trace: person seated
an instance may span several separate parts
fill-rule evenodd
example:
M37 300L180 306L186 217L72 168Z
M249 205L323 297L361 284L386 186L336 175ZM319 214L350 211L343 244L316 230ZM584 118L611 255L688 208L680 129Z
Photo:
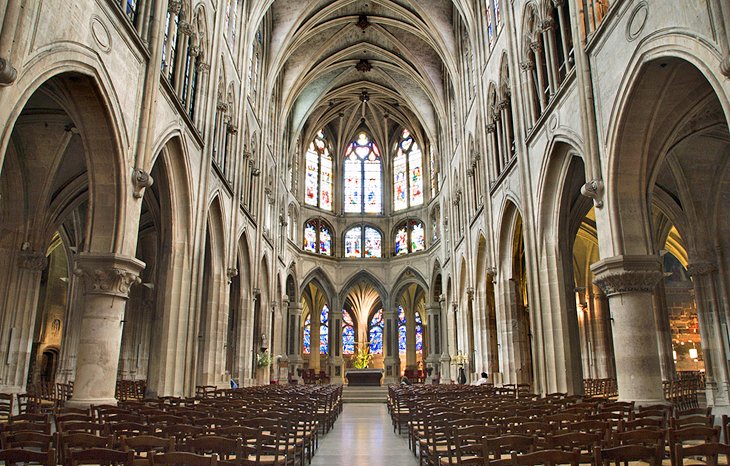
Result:
M488 375L486 372L482 372L479 379L475 380L471 385L478 386L483 385L488 383Z

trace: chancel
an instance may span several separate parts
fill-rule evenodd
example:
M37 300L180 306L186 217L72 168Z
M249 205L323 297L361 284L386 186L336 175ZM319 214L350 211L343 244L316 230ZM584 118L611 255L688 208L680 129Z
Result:
M62 415L85 413L100 426L96 435L161 434L192 454L212 453L167 424L202 425L199 417L231 420L207 422L206 435L252 420L252 431L236 430L249 457L272 456L283 464L445 464L456 464L462 446L473 442L442 423L460 413L483 413L484 438L516 433L538 437L530 447L503 447L505 454L544 448L569 422L610 421L611 448L650 405L661 429L680 428L683 414L727 427L730 402L730 216L724 213L730 200L730 7L727 0L37 0L0 0L0 421L34 412L50 432L63 434ZM111 427L112 406L138 416L139 426ZM527 423L488 414L497 409L549 426L515 427ZM292 445L271 449L279 428ZM3 450L19 441L4 437L10 423L0 426ZM153 421L152 407L176 419ZM487 441L492 461L503 453Z

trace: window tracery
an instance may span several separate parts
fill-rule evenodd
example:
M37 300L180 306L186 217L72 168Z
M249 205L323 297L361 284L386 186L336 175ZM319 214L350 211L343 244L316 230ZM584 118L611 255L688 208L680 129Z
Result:
M356 139L349 144L345 154L344 169L344 209L346 213L360 213L377 214L382 213L382 162L379 148L371 138L364 132L359 132Z
M317 207L327 211L332 211L333 177L333 162L329 150L327 141L323 131L319 131L310 145L305 157L306 168L305 183L305 204Z
M327 222L322 219L311 219L305 223L303 237L303 249L308 252L330 256L332 255L333 245L333 229Z
M397 256L405 254L417 252L425 250L425 232L423 223L419 220L407 220L399 224L395 229L394 241L395 255Z
M422 151L409 130L403 129L398 143L396 147L395 156L393 160L393 178L394 210L398 211L423 204L424 199L423 192L423 158Z
M370 353L376 355L383 355L383 339L384 325L383 310L380 309L374 313L370 319L368 332L369 338Z
M343 355L352 355L355 351L355 325L350 311L343 309L342 332L342 341L343 347L342 349Z
M352 227L346 231L344 241L345 252L344 256L347 258L377 258L382 257L382 235L379 230L373 227L365 225L360 225Z

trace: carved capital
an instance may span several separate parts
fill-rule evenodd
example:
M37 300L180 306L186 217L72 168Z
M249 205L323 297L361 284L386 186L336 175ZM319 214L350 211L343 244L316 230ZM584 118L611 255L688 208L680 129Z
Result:
M488 281L493 281L497 274L497 268L495 267L486 267L485 271Z
M193 34L193 28L191 24L185 21L181 21L178 25L178 32L183 35L188 35L188 36Z
M224 101L220 100L217 102L216 109L220 111L225 112L228 110L228 104Z
M593 283L599 286L606 296L610 296L624 293L639 292L651 293L664 276L658 256L616 256L596 262L591 267L595 277Z
M696 277L710 274L715 272L717 269L716 265L710 261L699 261L688 264L687 269L688 274L692 277Z
M197 70L202 73L205 73L209 71L210 69L210 65L201 61L202 62L199 62L197 66Z
M48 260L45 254L40 252L32 251L21 251L19 254L19 264L18 266L22 269L39 272L44 270L48 264Z
M473 299L475 291L473 287L467 287L466 291L468 299L471 300Z
M191 45L188 49L188 54L192 57L196 57L200 54L201 48L197 45Z
M520 66L523 71L529 71L533 69L534 69L535 65L533 61L528 60L521 63Z
M141 283L140 274L145 267L144 263L134 258L119 255L112 253L101 254L81 253L76 260L74 267L74 274L80 278L86 295L103 295L120 297L125 299L129 297L129 293L132 285Z
M10 63L7 59L0 57L0 85L10 85L16 80L17 76L17 71Z
M172 14L178 14L181 10L182 4L182 0L169 0L168 5L168 12Z
M592 199L593 199L595 208L602 208L604 204L603 202L604 186L602 180L593 179L584 184L581 188L581 194Z
M542 32L546 32L551 30L555 27L555 23L553 19L551 18L546 18L540 24Z
M727 78L730 78L730 54L726 55L728 56L725 56L720 65L720 70L723 75Z
M232 123L228 123L227 126L227 133L233 135L237 134L238 130L238 129L236 125Z
M139 199L143 198L144 190L152 185L154 180L149 173L137 168L133 170L132 176L133 194L134 199Z
M487 125L486 128L487 133L491 134L496 132L496 125L495 123L491 123Z
M538 41L533 41L535 42L531 42L529 46L536 54L539 54L543 49L541 43Z

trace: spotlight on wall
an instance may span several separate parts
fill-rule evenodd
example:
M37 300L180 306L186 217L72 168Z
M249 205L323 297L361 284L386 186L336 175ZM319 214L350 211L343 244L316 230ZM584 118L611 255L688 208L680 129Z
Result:
M698 350L695 348L690 348L689 351L689 357L694 360L696 360L698 357Z

